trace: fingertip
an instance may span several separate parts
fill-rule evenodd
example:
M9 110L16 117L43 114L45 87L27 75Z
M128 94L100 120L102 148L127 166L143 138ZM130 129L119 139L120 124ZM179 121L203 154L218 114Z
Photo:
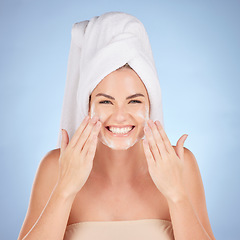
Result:
M183 148L185 143L185 142L188 136L186 133L183 138L182 145Z
M68 134L66 130L64 129L62 129L62 141L63 143L68 142L69 138L68 140Z
M101 130L102 124L100 121L97 121L96 126L98 132Z
M158 120L157 119L156 124L158 129L161 130L162 126L160 121Z

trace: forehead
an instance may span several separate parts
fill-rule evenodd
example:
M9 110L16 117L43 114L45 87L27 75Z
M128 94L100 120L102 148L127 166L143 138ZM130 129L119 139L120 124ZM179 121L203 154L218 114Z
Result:
M127 68L123 68L118 70L117 70L107 75L96 87L93 91L92 94L94 95L100 92L109 93L107 94L116 93L120 93L125 96L124 91L127 95L128 93L133 94L139 92L143 93L147 95L147 91L145 87L145 86L140 78L134 70Z

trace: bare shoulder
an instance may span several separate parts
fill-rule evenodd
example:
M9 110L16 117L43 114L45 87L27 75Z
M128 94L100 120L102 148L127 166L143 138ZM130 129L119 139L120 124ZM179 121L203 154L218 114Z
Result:
M59 161L60 153L60 149L55 149L46 153L44 157L41 159L35 178L32 189L32 194L34 198L33 194L37 194L39 198L40 199L42 199L46 200L50 195L53 189L53 188L56 184L58 176ZM41 203L38 207L42 208Z
M52 167L55 167L57 163L58 166L58 162L60 155L60 148L56 148L58 149L54 149L46 153L45 155L42 159L40 163L39 168L41 167L45 169L46 170L47 170Z
M201 175L197 161L197 160L194 154L188 149L184 147L184 178L186 190L187 190L189 199L201 223L204 227L206 231L212 239L215 239L213 232L211 228L210 221L208 215L206 203L205 192ZM176 152L176 146L173 146L173 147Z
M33 191L35 187L39 188L39 190L42 190L41 193L42 194L50 195L48 194L53 191L52 190L53 186L55 186L58 176L59 161L60 153L60 149L55 149L46 153L44 157L41 160L38 168L33 186Z
M60 149L55 149L46 153L41 160L38 167L33 184L28 207L25 219L23 224L19 235L19 239L22 239L26 235L37 220L45 206L57 182L58 177L59 159L60 153Z

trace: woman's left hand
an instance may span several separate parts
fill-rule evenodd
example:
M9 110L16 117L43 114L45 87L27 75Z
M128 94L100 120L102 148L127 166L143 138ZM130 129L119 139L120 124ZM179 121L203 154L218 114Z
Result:
M176 153L172 146L162 126L159 121L153 122L153 120L148 120L149 128L147 125L144 129L145 135L146 136L143 143L144 150L148 165L149 172L152 179L156 186L163 195L170 201L174 201L186 196L186 191L184 185L183 173L184 169L184 149L183 145L188 135L184 134L178 141L176 147Z

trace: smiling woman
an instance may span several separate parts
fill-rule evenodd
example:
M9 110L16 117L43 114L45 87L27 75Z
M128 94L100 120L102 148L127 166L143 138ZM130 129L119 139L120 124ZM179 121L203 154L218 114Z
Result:
M18 240L33 240L37 239L66 240L124 239L179 240L214 240L207 212L203 185L197 162L191 151L183 147L187 135L185 134L179 139L176 146L172 146L164 130L162 110L161 91L147 34L141 22L129 14L117 12L112 12L75 24L73 28L69 59L68 72L61 122L62 137L58 142L58 148L51 151L42 159L33 186L28 212L21 230Z
M117 150L125 150L131 147L144 137L143 129L146 125L149 118L149 100L147 91L143 83L139 77L128 65L123 65L125 66L111 73L104 78L93 91L91 95L90 108L89 107L90 116L98 115L103 127L100 132L98 137L101 142L110 148Z

